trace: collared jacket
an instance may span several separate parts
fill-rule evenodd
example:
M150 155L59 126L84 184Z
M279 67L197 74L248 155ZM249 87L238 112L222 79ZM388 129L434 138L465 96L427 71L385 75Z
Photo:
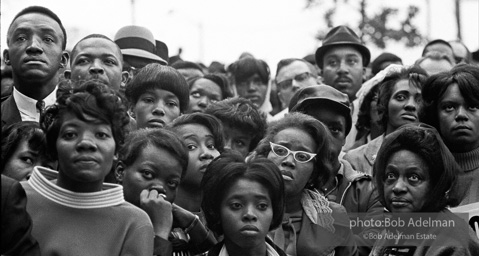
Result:
M338 185L335 198L328 197L328 200L332 201L344 206L351 219L367 219L376 218L384 212L384 208L380 202L378 193L371 176L366 174L355 171L351 165L345 159L339 160L343 166L336 176L338 181ZM371 248L374 242L373 240L364 238L367 233L380 233L379 229L363 227L355 227L353 231L359 251L359 255L368 255Z
M368 143L357 148L353 149L349 151L344 155L343 159L349 162L353 168L355 170L359 172L365 173L373 176L373 167L377 154L382 143L384 139L384 134L379 136L373 140Z
M2 98L1 107L1 121L2 129L12 124L17 123L22 121L18 108L14 99L13 95L8 96L4 101Z
M358 251L354 236L350 228L349 218L346 211L343 206L333 202L329 202L326 198L315 191L304 189L301 201L302 207L299 233L293 229L291 232L296 232L296 238L289 242L295 248L296 256L319 256L336 255L349 256L358 255ZM281 225L280 227L270 232L269 235L273 241L281 241L285 240L286 234L282 232L283 229ZM283 219L283 225L290 226L291 219L287 220ZM275 242L280 246L282 242Z

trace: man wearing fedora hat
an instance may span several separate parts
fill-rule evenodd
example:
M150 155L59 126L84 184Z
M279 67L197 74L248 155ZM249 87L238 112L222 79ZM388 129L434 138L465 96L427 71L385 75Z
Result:
M330 161L332 168L331 179L318 181L319 186L315 188L330 201L338 203L345 207L352 220L357 212L362 214L357 217L367 219L371 219L383 212L383 208L380 202L371 176L354 170L350 163L340 157L341 153L341 149L345 142L346 137L350 131L352 126L351 110L348 96L332 87L325 85L315 85L299 89L292 98L289 106L290 112L300 112L310 115L323 123L331 131ZM372 228L359 228L353 230L360 255L368 255L373 241L364 238L370 233L375 233L379 231Z
M151 31L145 27L132 25L128 25L119 29L114 38L114 42L118 45L123 55L123 59L124 63L123 67L124 71L129 71L131 80L138 70L150 63L158 63L164 65L168 65L169 58L168 57L168 46L163 41L155 40Z
M352 102L352 122L356 124L357 118L357 114L359 110L359 105L356 99L356 94L366 78L366 68L370 61L370 52L353 30L346 26L337 26L329 31L323 41L322 46L318 48L315 54L316 62L321 69L324 84L331 86L344 93L349 96L349 101ZM357 131L354 126L346 140L343 150L347 151L354 143Z

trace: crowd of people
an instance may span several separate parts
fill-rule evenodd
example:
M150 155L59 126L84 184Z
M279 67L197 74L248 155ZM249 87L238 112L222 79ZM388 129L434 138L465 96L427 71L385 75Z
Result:
M270 256L351 255L479 255L479 224L467 215L452 211L456 206L479 211L479 68L467 47L460 41L431 40L414 63L403 63L400 55L384 52L371 62L371 52L350 27L338 26L331 29L313 56L287 56L278 62L275 77L266 62L246 53L228 66L215 62L208 66L169 55L167 44L156 39L146 27L126 26L117 31L114 39L101 34L86 35L70 50L66 49L67 33L59 17L46 7L30 6L17 13L6 32L8 49L3 52L1 115L1 156L2 208L1 255L266 255ZM387 221L396 220L399 225L386 225ZM433 225L425 223L423 219L434 219Z

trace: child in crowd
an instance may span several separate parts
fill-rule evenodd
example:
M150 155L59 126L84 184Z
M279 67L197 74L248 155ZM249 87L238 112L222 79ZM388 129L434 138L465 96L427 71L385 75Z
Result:
M44 167L36 166L28 182L22 182L27 195L27 210L31 215L33 224L32 235L38 240L42 255L140 255L151 256L153 252L153 227L147 214L142 210L125 201L123 195L123 189L120 185L104 183L104 178L111 170L117 151L123 142L129 119L126 109L117 93L112 89L101 83L91 80L76 89L58 96L56 105L47 108L41 119L41 126L46 133L48 152L58 160L58 172Z
M186 145L170 130L155 128L151 129L141 129L133 132L127 137L125 145L119 152L119 161L115 171L117 180L122 183L125 196L125 200L141 208L147 212L153 224L155 235L155 242L154 255L171 255L173 250L172 245L168 240L173 223L187 232L192 242L199 245L203 242L207 243L208 248L213 245L216 241L203 224L196 219L196 215L173 204L178 187L187 170L188 156ZM206 239L210 235L210 239Z
M272 117L270 113L272 110L272 105L270 101L271 84L270 81L270 70L268 65L265 61L251 57L244 57L246 58L241 58L233 63L228 67L228 71L231 75L231 80L238 96L244 98L249 99L259 110L267 115L268 120Z
M1 158L0 169L3 174L18 181L27 180L30 176L34 166L39 165L47 167L52 169L56 169L56 162L50 159L46 153L46 139L45 134L37 122L31 121L22 121L11 125L2 130L1 143Z
M300 256L319 255L357 255L357 249L353 234L350 228L349 218L344 207L334 202L330 202L315 189L319 180L327 180L332 174L332 166L330 162L330 134L325 125L311 116L294 112L277 121L270 124L265 137L259 144L255 152L257 157L262 156L272 160L280 170L285 184L285 211L282 225L271 233L274 242L288 254Z
M287 255L267 237L268 232L278 227L281 223L284 210L284 184L277 166L269 160L260 158L245 163L241 155L232 153L222 155L209 165L202 181L204 196L202 206L209 227L219 235L224 235L223 241L214 246L208 253L209 256L226 255Z
M136 125L138 129L148 127L164 127L187 110L189 105L189 88L185 79L178 71L173 68L156 63L152 63L144 67L135 75L133 79L126 88L125 94L130 102L130 109L132 117L136 119Z
M239 152L245 157L256 148L257 144L263 137L266 131L266 115L260 112L252 102L243 98L236 97L234 98L226 99L210 105L206 110L205 113L213 115L221 121L224 129L225 147Z
M205 76L199 77L195 77L188 79L187 83L188 82L190 94L189 101L189 105L187 113L204 112L207 107L211 104L227 98L233 97L233 93L229 86L228 78L224 75L220 74L206 74Z
M204 173L207 167L212 160L220 155L224 147L224 143L222 131L223 129L220 121L213 116L202 113L194 113L180 116L171 123L168 127L172 129L185 143L187 147L189 156L187 172L178 189L177 196L175 200L175 204L198 216L198 219L205 223L203 215L201 211L202 191L201 182ZM173 231L179 238L189 243L184 246L186 251L194 252L205 247L196 248L192 243L191 239L187 239L185 232L181 229L174 228Z

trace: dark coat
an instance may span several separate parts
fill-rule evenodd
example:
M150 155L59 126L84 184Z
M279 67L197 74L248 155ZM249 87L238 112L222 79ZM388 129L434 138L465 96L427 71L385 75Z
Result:
M22 121L19 110L13 97L13 95L10 95L10 96L3 101L2 100L1 107L1 122L2 129L12 124Z
M38 242L31 236L32 222L30 216L26 210L26 206L27 200L25 192L23 188L18 181L12 179L1 174L1 243L0 254L9 255L40 255L40 252Z

